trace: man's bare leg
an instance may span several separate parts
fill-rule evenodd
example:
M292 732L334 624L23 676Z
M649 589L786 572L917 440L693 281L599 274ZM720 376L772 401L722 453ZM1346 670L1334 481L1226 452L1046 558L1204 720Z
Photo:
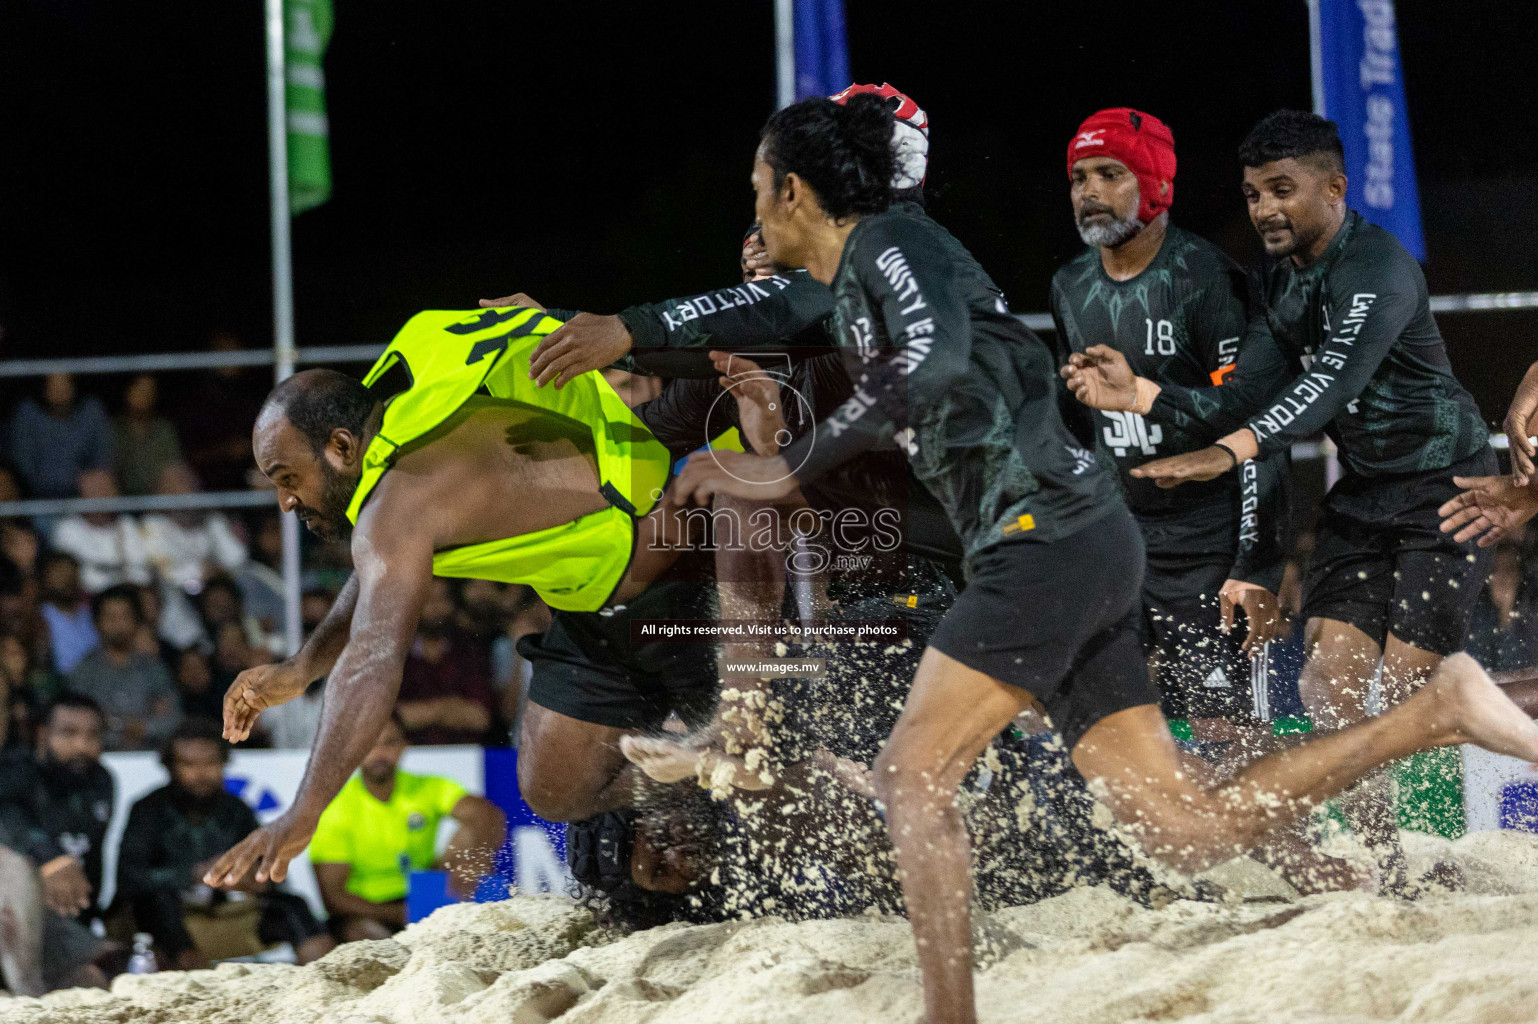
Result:
M26 858L7 847L0 846L0 965L16 996L39 996L47 992L42 973L42 945L43 915L49 912L44 905L42 889L35 869Z
M1147 851L1187 872L1196 872L1254 847L1268 832L1292 821L1384 763L1425 748L1470 741L1498 752L1538 761L1538 725L1519 711L1467 655L1448 658L1429 684L1395 708L1368 721L1264 757L1230 781L1208 791L1183 772L1177 748L1157 705L1145 705L1121 711L1097 723L1073 750L1073 760L1092 785L1100 784L1116 816L1140 835ZM975 1019L971 971L969 847L954 801L959 783L988 740L1028 703L1029 697L932 649L926 651L904 713L875 767L875 785L886 809L925 984L927 1017L931 1024L971 1024Z
M635 730L600 725L575 719L530 701L521 720L518 765L519 786L522 797L538 815L552 822L576 821L606 811L642 805L656 794L658 785L625 759L619 748L620 738L634 734Z
M1391 634L1381 652L1375 640L1353 625L1327 618L1311 618L1306 625L1307 658L1298 686L1316 730L1334 731L1367 719L1370 686L1381 655L1381 702L1384 709L1395 706L1426 681L1442 661L1442 656L1410 646ZM1341 808L1355 835L1371 850L1380 868L1380 891L1394 893L1412 892L1405 856L1399 841L1391 778L1386 770L1372 774L1342 797Z
M1322 803L1383 764L1421 750L1467 742L1527 760L1538 760L1538 726L1510 701L1470 657L1460 654L1447 658L1425 686L1386 713L1331 734L1313 736L1293 748L1268 755L1216 789L1204 789L1181 773L1172 740L1159 734L1156 709L1136 708L1113 715L1094 726L1074 751L1074 760L1086 777L1103 781L1113 811L1143 837L1149 852L1186 871L1196 871L1251 847L1267 832Z
M1332 732L1367 720L1371 684L1382 657L1382 650L1374 639L1353 625L1338 620L1315 617L1305 622L1305 661L1299 680L1300 695L1316 733ZM1367 847L1379 864L1379 884L1382 891L1402 891L1408 882L1404 857L1397 843L1397 827L1388 772L1376 772L1342 795L1340 805L1345 819L1358 839Z
M873 768L874 785L885 812L924 981L926 1018L931 1024L972 1024L975 1020L972 966L970 841L955 798L969 768L994 737L1033 702L1030 694L999 682L931 648L925 650L902 714Z
M1364 872L1348 860L1323 853L1308 838L1305 817L1271 833L1251 852L1251 856L1273 869L1300 894L1307 895L1323 892L1362 889L1376 891L1377 872ZM1302 741L1300 736L1289 742L1272 735L1269 729L1241 728L1222 720L1212 720L1230 728L1223 732L1209 728L1204 736L1198 732L1193 719L1193 733L1199 738L1226 737L1230 744L1216 760L1210 762L1180 750L1183 770L1204 789L1210 789L1230 780L1246 767L1263 756Z

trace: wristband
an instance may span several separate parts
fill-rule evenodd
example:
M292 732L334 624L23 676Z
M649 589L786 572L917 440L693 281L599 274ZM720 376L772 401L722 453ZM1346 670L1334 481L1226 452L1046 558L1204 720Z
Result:
M1236 453L1232 448L1220 441L1212 443L1214 447L1218 447L1229 455L1232 461L1231 469L1238 466L1239 460Z
M78 861L72 856L66 854L55 858L42 865L38 870L40 877L45 878L50 877L69 865L78 865Z
M1155 400L1162 389L1156 383L1141 377L1134 377L1135 401L1131 411L1144 416L1148 415Z

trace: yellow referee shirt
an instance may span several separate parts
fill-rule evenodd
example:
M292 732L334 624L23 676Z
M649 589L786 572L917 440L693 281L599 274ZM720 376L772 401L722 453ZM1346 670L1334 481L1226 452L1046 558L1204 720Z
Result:
M308 853L314 863L346 863L351 867L346 886L348 892L375 903L404 899L407 893L406 871L429 869L434 861L438 824L468 792L461 784L446 778L415 775L398 770L391 799L382 803L367 790L359 773L353 776L321 816Z

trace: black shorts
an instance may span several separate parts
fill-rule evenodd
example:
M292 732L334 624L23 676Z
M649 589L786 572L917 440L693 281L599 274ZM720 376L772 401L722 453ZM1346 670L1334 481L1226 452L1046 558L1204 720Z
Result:
M258 937L264 943L271 945L287 941L296 948L308 940L325 933L326 929L315 917L306 900L296 893L274 890L260 896L261 912L258 927Z
M1335 485L1325 499L1312 560L1304 583L1303 618L1331 618L1357 627L1382 646L1390 633L1409 645L1436 654L1449 654L1461 648L1468 622L1489 568L1490 549L1480 549L1472 542L1458 544L1440 530L1439 507L1460 492L1452 477L1492 475L1499 470L1495 452L1488 447L1446 469L1431 472L1368 478L1348 475Z
M518 652L532 664L529 700L547 709L586 722L617 728L652 729L675 711L692 726L709 719L719 690L715 645L708 643L655 641L634 643L631 638L631 622L643 620L711 619L717 616L712 585L670 574L614 613L554 612L550 628L542 635L527 635L518 642Z
M1145 557L1142 537L1130 513L1120 509L1075 534L1051 544L1013 542L997 544L973 558L966 587L935 632L930 645L971 668L1030 693L1042 703L1070 753L1092 725L1114 713L1136 706L1160 703L1159 694L1150 681L1139 635L1140 587Z
M1248 628L1240 611L1234 628L1227 635L1222 631L1219 593L1232 568L1233 554L1217 551L1207 554L1183 555L1149 552L1143 587L1141 633L1147 652L1158 652L1156 679L1167 718L1222 718L1242 725L1270 721L1266 652L1252 659L1240 650Z
M96 937L85 924L74 918L66 918L45 907L42 911L41 953L43 981L50 991L64 986L76 971L92 963L108 949L108 944Z

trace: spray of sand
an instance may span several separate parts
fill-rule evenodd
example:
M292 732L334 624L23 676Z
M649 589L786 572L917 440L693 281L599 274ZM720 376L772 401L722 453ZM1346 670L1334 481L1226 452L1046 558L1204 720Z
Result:
M1532 951L1538 947L1538 838L1515 832L1473 833L1455 844L1413 835L1406 840L1413 863L1449 856L1464 869L1468 891L1409 903L1351 893L1291 899L1284 884L1254 862L1234 861L1213 872L1237 897L1225 904L1179 901L1151 910L1098 886L989 915L978 922L990 953L979 973L979 1006L983 1021L1118 1024L1125 1021L1290 1022L1426 1021L1447 1024L1531 1021L1538 998ZM210 971L119 978L110 992L69 991L35 999L0 1000L0 1024L424 1024L453 1021L584 1024L720 1024L724 1022L880 1024L918 1020L920 993L909 930L901 918L877 917L789 923L772 918L701 926L677 924L624 936L599 928L585 910L560 897L519 897L499 904L450 906L388 941L355 943L308 967L226 965Z

